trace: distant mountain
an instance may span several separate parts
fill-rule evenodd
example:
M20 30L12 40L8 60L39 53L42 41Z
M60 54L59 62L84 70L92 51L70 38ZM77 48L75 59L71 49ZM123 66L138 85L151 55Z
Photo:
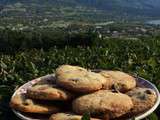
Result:
M132 18L139 17L137 18L144 17L142 18L149 17L160 17L160 0L0 0L0 10L1 14L0 15L3 16L4 14L7 15L6 10L8 13L8 15L13 15L17 13L12 11L17 10L16 7L20 7L22 9L18 9L19 11L23 10L23 13L25 10L25 14L32 16L33 14L42 15L51 15L67 17L71 17L78 16L80 19L82 15L82 18L89 17L94 18L93 16L98 17L95 19L101 18L105 19L108 17L112 18L116 17L121 18L127 18L134 17Z
M146 14L146 16L149 12L149 15L153 16L156 15L160 15L160 13L157 11L160 10L160 0L74 0L81 4L89 6L99 8L97 9L107 10L105 11L110 10L117 12L117 13L121 12L125 12L129 14Z
M66 5L78 5L76 6L83 5L88 6L101 8L103 9L107 9L107 7L124 7L128 8L145 9L152 9L156 8L154 9L160 8L160 0L0 0L0 4L10 4L18 2L27 3L34 3L41 4L45 3L50 4L57 4L61 5L59 4Z

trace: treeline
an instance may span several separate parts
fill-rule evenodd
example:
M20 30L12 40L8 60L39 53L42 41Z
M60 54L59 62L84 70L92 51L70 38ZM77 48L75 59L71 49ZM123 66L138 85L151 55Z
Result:
M44 48L42 49L47 50L51 48L51 47L55 47L62 48L66 46L76 47L79 46L84 46L82 47L91 46L98 38L98 34L89 30L84 32L73 32L67 31L60 29L57 30L47 29L42 30L42 29L37 30L37 29L26 31L21 31L6 29L2 30L0 30L0 52L13 52L21 50L31 49L34 48L39 49Z
M98 46L107 47L107 40L100 37L98 32L94 32L94 31L93 27L92 29L82 30L81 31L75 30L55 29L41 29L25 30L25 31L6 29L0 29L0 52L7 53L14 53L18 51L28 50L33 49L42 49L46 51L50 49L55 47L58 48L62 48L66 47L66 46L75 48L79 46L82 47L96 47ZM160 40L160 35L156 36L145 37L140 37L141 41L146 40L153 41L154 39L156 40ZM115 39L111 38L107 38L107 39L116 40L122 40L123 38L120 39L116 38Z

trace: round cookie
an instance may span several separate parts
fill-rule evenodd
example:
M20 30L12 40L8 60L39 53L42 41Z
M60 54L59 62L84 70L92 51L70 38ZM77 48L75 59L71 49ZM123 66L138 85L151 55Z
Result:
M151 89L147 88L142 88L136 87L138 88L135 88L132 90L128 92L127 91L127 95L129 95L132 99L134 107L132 108L129 114L134 115L140 114L141 113L151 108L154 104L156 100L156 96L155 92Z
M135 78L131 76L126 73L119 71L103 71L99 73L102 75L111 81L112 81L112 85L115 85L119 91L124 92L128 91L136 87L136 82Z
M83 72L79 72L75 71L77 72L73 72L66 74L64 74L57 76L57 84L60 86L65 88L66 89L76 92L84 93L88 93L93 92L99 90L103 88L106 82L106 79L102 76L100 74L91 72L81 73Z
M85 70L85 69L78 67L72 66L68 67L68 65L66 66L62 66L62 69L61 67L57 69L56 74L57 81L56 81L58 85L64 88L75 92L84 93L88 93L96 91L101 89L105 87L107 83L106 78L101 75L101 74L88 71ZM68 70L66 69L69 68Z
M54 114L48 119L51 120L81 120L82 116L73 114L65 113L56 113L58 114ZM99 120L101 119L91 118L89 119L92 120Z
M11 107L19 111L29 113L33 113L48 114L55 113L60 111L60 108L56 106L52 105L45 103L47 104L42 103L44 104L37 102L36 102L32 100L27 98L23 95L17 95L19 94L15 95L12 99L11 97L10 105Z
M130 111L130 110L133 106L133 104L131 98L127 95L120 93L115 93L108 90L101 90L97 92L91 94L85 95L74 100L72 104L73 110L74 112L78 114L82 114L86 112L90 112L92 116L93 115L102 115L104 117L108 116L109 118L110 119L119 117L125 114Z
M35 85L27 90L27 96L30 98L44 100L58 100L63 101L72 99L74 95L67 91L57 87L58 86L54 85L46 83L47 84L41 84Z

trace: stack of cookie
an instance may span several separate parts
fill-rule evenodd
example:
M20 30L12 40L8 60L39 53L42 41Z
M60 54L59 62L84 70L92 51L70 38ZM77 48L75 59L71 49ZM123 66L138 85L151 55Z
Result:
M11 107L22 112L38 114L50 114L51 116L48 120L81 120L83 114L88 112L92 116L91 120L97 120L120 119L124 119L127 117L132 117L143 112L147 110L153 106L156 100L156 95L154 91L150 89L146 88L142 88L136 87L136 82L135 78L123 72L117 71L103 71L96 73L78 66L63 65L57 68L55 75L56 75L56 82L50 83L46 81L40 82L28 89L26 94L22 95L16 95L12 98L10 103Z

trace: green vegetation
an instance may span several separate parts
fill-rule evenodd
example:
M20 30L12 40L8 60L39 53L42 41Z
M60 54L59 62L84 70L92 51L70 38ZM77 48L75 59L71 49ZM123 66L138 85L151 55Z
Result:
M82 32L76 33L78 32L73 33L73 32L71 33L62 29L53 29L55 30L49 29L44 29L46 30L40 29L36 29L28 31L15 31L8 29L3 29L5 30L0 30L0 41L1 39L0 50L2 52L13 53L16 51L29 49L34 48L38 49L42 48L46 50L47 50L50 48L55 46L59 48L63 48L65 46L79 46L77 45L84 46L91 46L95 40L98 36L97 34L92 32L89 30Z
M83 118L82 116L81 120L90 120L90 114L88 113L84 113Z
M160 4L159 0L154 0L154 2L152 2L152 0L145 1L147 0L141 0L139 3L139 0L133 0L135 1L129 0L111 0L113 1L107 0L91 0L93 1L87 0L72 0L68 1L64 0L27 0L29 1L21 0L22 1L16 0L1 0L0 3L0 27L9 26L7 27L12 27L19 23L24 24L24 26L30 27L38 25L47 26L48 26L54 21L58 21L63 20L66 22L70 21L70 22L74 21L93 22L104 22L113 20L118 22L119 21L144 21L148 20L159 19L160 15L158 11L160 10L159 4Z
M9 35L15 36L12 42L9 36L8 37L7 42L10 42L11 48L17 48L15 49L4 49L0 56L0 93L0 119L5 120L12 120L16 119L10 109L8 105L10 98L16 88L21 85L28 81L41 76L48 74L53 73L55 69L60 65L65 64L77 65L88 68L95 69L105 69L120 70L141 76L149 80L157 86L160 91L160 80L159 82L160 74L160 37L150 37L146 39L141 38L140 40L129 40L114 38L110 38L100 39L97 33L91 32L87 32L71 34L67 39L66 35L70 35L67 32L66 34L60 33L53 36L53 32L51 36L49 34L45 33L46 36L39 41L39 37L25 36L20 32ZM23 44L23 49L19 48L22 44L23 40L30 43ZM1 44L4 41L6 36L1 37ZM2 44L1 48L4 47L8 48L7 44ZM156 114L153 115L148 118L156 118ZM36 32L31 34L34 35L39 34ZM159 109L157 109L157 116L159 113ZM27 37L32 39L23 39ZM65 40L67 40L67 45L65 41ZM28 42L27 40L32 40Z
M120 70L141 76L149 80L156 85L160 91L160 35L159 37L160 30L160 26L156 26L141 24L146 20L159 19L159 0L155 0L155 3L150 0L146 1L144 0L140 2L137 0L118 0L114 1L104 0L68 0L70 1L62 0L27 0L29 1L21 0L2 0L0 3L0 76L0 120L18 120L9 107L9 100L14 91L21 85L28 81L41 76L52 73L59 65L66 64L77 65L88 68L95 69L107 69ZM158 116L160 116L160 108L145 120L158 120ZM87 113L85 114L83 119L88 119Z

